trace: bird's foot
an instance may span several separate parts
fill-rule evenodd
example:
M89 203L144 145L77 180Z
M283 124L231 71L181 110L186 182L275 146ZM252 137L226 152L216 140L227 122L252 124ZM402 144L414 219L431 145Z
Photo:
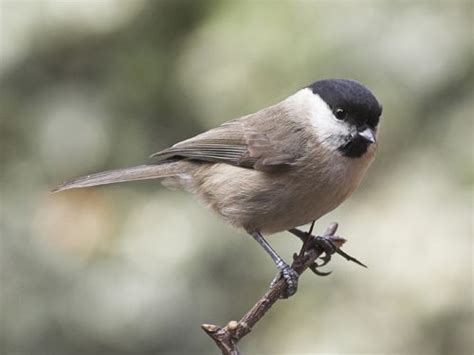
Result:
M339 246L334 243L334 237L318 236L313 238L312 242L315 246L320 248L324 252L324 256L320 258L322 261L322 263L315 263L309 267L314 273L320 276L326 276L332 273L330 272L322 272L317 269L327 264L331 259L332 255L336 253L340 255L346 259L346 260L351 261L361 266L366 267L367 266L355 258L341 250Z
M274 287L277 282L283 277L286 283L286 288L284 292L281 297L284 299L288 298L296 293L298 284L299 274L292 268L288 265L282 261L276 265L280 271L279 272L272 281L270 287Z
M346 260L351 261L361 266L366 267L363 263L340 249L346 240L334 235L337 229L337 224L333 224L331 228L326 231L325 235L321 236L316 236L312 235L314 224L314 220L308 232L302 231L296 228L290 229L289 232L298 237L303 243L302 251L300 252L300 256L304 254L306 250L314 248L319 250L319 252L324 256L320 256L318 260L322 261L321 263L315 262L309 267L317 276L326 276L332 273L330 272L324 272L318 270L325 265L330 261L333 254L338 254L345 258Z

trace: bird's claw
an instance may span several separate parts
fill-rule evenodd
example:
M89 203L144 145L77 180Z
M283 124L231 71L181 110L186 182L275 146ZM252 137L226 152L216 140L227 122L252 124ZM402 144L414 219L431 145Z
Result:
M331 259L331 254L327 253L324 253L326 254L322 257L319 258L323 261L320 265L316 262L309 266L310 270L314 271L312 272L319 276L327 276L331 274L332 272L333 271L325 272L319 271L318 269L328 264Z
M329 255L329 256L337 252L338 248L337 247L328 237L321 236L318 236L314 237L313 242L316 246L318 246L324 251L327 256Z
M320 258L323 262L320 264L315 263L318 268L321 267L326 266L324 265L328 264L331 259L331 254L329 254L325 253L323 257L320 257Z
M308 267L312 270L312 272L319 276L323 276L322 277L330 275L332 272L333 271L323 272L317 269L323 265L318 265L317 263L313 263L313 264Z
M282 264L278 266L280 271L272 281L270 287L274 287L279 280L283 277L286 283L286 288L284 292L280 298L286 299L295 294L297 290L298 284L299 274L292 268L286 264Z
M324 251L324 256L320 258L324 261L321 264L315 263L309 267L316 275L321 276L326 276L332 273L330 272L322 272L317 269L327 264L331 260L331 256L336 253L340 255L346 259L346 260L351 261L363 267L367 267L367 266L355 258L341 250L332 240L326 237L317 236L313 238L313 243Z

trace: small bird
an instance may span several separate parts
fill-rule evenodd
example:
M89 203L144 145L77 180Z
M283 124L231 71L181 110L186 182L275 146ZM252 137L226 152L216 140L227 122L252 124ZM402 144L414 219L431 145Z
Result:
M275 251L263 236L291 229L318 219L334 209L347 199L358 186L375 156L378 124L383 108L371 91L357 81L346 79L327 79L317 81L276 104L251 114L228 121L215 128L183 141L152 155L152 162L148 164L91 174L68 181L53 190L57 191L136 180L160 178L165 186L184 189L195 194L226 221L236 227L244 230L254 238L272 258L287 286L286 292L287 298L296 291L298 275Z

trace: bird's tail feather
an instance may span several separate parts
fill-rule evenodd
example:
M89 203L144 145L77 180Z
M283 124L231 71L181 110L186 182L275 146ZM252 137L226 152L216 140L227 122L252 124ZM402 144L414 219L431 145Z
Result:
M128 181L139 180L162 178L173 176L179 174L180 170L178 161L173 163L169 163L152 165L143 165L121 169L106 171L80 177L67 181L53 189L52 192L58 192L70 189L88 187L92 186L109 184Z

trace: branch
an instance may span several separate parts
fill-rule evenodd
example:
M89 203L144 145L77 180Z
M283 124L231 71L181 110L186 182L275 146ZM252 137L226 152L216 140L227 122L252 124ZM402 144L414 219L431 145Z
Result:
M201 324L202 329L213 339L224 355L240 355L238 344L239 340L251 332L254 326L277 301L284 296L284 292L286 288L286 281L281 277L255 304L238 322L234 320L230 321L225 327L221 327L211 324ZM323 265L316 264L316 260L325 253L323 266L329 261L332 253L337 253L343 255L347 259L362 264L355 259L342 252L339 248L344 244L346 240L335 235L338 226L337 223L332 223L327 229L322 237L316 237L310 234L295 229L290 231L299 237L304 241L301 249L299 253L294 255L291 267L300 275L309 268L317 273L316 268ZM322 246L321 240L323 240L335 249L330 251Z

